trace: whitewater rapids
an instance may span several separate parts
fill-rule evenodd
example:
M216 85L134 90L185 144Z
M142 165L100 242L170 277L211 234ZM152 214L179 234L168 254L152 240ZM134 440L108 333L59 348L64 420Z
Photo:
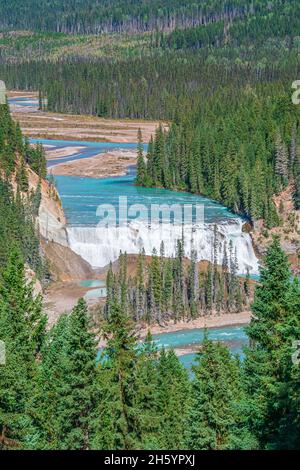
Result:
M103 267L117 260L121 251L130 254L139 254L143 247L146 255L151 255L154 248L159 252L162 240L164 243L165 257L174 257L177 240L182 238L182 226L169 224L153 224L148 227L145 223L132 221L128 224L119 227L69 226L67 229L70 248L95 268ZM185 256L190 258L193 250L197 253L198 261L203 260L213 261L214 231L217 226L217 248L218 264L222 264L225 241L228 246L231 240L236 253L238 264L238 272L243 275L249 270L251 274L259 274L258 260L255 255L250 235L243 231L243 221L239 219L231 219L217 224L204 224L197 226L184 226L184 236Z

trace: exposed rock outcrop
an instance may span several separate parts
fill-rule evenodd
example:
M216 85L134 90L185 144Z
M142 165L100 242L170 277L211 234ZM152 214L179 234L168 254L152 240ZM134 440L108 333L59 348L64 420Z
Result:
M41 246L47 260L52 279L55 281L69 281L88 278L92 276L92 269L88 262L84 261L81 257L72 251L69 247L65 216L57 190L46 180L41 180L41 199L37 221L39 232L41 236ZM29 189L35 191L37 190L39 183L39 177L29 168L28 173Z
M69 247L42 238L41 243L42 249L48 262L53 281L68 281L88 279L93 277L93 271L90 265L78 255L72 251Z
M28 283L32 283L34 297L36 297L41 294L42 294L42 287L41 283L37 278L35 273L32 269L27 266L25 266L25 278L27 279Z
M39 226L39 233L46 239L66 247L69 247L67 233L65 228L66 222L64 212L62 208L59 196L55 188L46 180L42 180L41 185L41 200L37 222ZM39 183L39 177L30 169L28 170L29 188L36 191Z
M281 247L289 257L293 269L296 274L300 273L300 210L295 210L293 198L293 188L290 184L286 189L279 194L274 196L273 200L278 213L281 219L281 225L272 229L268 229L264 226L264 222L261 220L255 222L253 230L251 234L256 252L260 257L265 255L267 248L270 244L274 235L278 235L280 238Z

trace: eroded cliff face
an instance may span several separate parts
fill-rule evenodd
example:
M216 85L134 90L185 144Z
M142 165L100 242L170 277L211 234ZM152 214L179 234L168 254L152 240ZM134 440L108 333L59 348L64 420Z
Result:
M66 223L64 212L62 208L59 196L55 188L46 180L42 180L41 185L41 201L39 209L39 213L37 223L38 223L39 231L43 238L51 242L54 242L66 247L69 247L67 232L65 227ZM30 168L28 170L29 189L36 191L39 183L39 178Z
M92 276L92 269L88 262L84 261L81 257L73 252L69 245L66 227L66 220L59 196L56 189L46 180L41 180L41 201L37 220L37 224L41 239L41 248L47 260L52 279L54 281L69 281L88 278ZM28 175L29 189L33 191L37 190L39 183L39 177L28 167Z
M44 254L48 262L48 266L51 273L52 280L55 281L68 282L93 278L94 273L90 265L78 255L68 247L55 242L49 241L43 238L41 240L41 246Z
M277 211L281 218L281 225L269 230L265 227L262 220L257 221L251 234L255 249L257 254L261 257L265 255L267 248L270 244L274 235L278 235L280 238L281 247L288 256L295 274L300 274L300 210L295 210L293 198L293 188L290 184L286 189L279 194L274 196L273 200L276 207Z
M42 290L43 291L41 283L37 278L35 273L30 267L26 266L25 267L25 277L28 283L32 284L33 293L34 297L36 297L41 294L42 294Z

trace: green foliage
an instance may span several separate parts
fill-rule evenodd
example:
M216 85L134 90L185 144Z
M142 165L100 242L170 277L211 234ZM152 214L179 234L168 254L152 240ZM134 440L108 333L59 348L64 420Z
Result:
M187 437L187 448L194 450L218 450L241 449L255 449L257 445L255 439L250 433L247 427L247 418L245 404L246 396L243 390L240 374L240 365L237 359L231 356L228 348L219 343L214 343L206 338L202 345L201 350L198 354L198 364L193 368L195 376L192 385L192 399L190 415L186 433Z
M225 261L222 270L215 264L213 268L209 263L207 269L199 269L196 250L192 252L191 260L184 258L184 246L180 239L177 243L176 257L168 259L164 258L164 247L161 248L161 256L154 250L149 262L145 262L144 252L140 253L137 260L137 273L133 275L127 275L126 262L126 254L121 254L119 260L119 270L115 275L110 268L107 277L108 294L104 312L106 318L110 316L111 301L115 301L120 304L126 309L131 319L135 321L145 320L149 323L156 322L160 323L170 319L176 320L183 319L192 319L204 314L210 314L214 312L239 312L243 310L249 301L249 290L247 285L243 285L237 274L237 262L231 246L229 251L225 245L224 254ZM216 258L220 245L220 241L215 229L214 253Z
M165 133L159 128L156 132L155 138L148 151L146 173L144 167L142 173L138 172L137 183L143 186L155 186L178 190L188 190L218 200L235 212L245 215L253 220L264 219L268 228L280 223L272 199L273 194L286 187L289 182L298 181L298 154L295 142L299 118L298 107L290 105L290 93L284 93L281 86L270 85L266 84L257 88L247 88L243 90L235 90L235 97L231 95L232 90L227 88L206 99L197 114L172 125L170 131ZM285 142L288 142L288 147L293 146L294 157L291 163ZM281 133L275 132L279 125L283 129ZM271 87L273 96L270 98Z
M143 344L139 343L135 331L135 325L128 314L126 304L122 308L112 294L103 331L106 346L100 357L97 353L94 334L90 329L89 315L84 301L80 300L69 316L64 314L46 335L45 330L45 317L42 312L41 299L33 297L32 286L25 280L23 260L18 249L13 249L0 281L0 336L6 345L6 365L0 367L0 449L67 449L86 450L91 449L122 450L145 449L149 450L264 449L299 449L299 365L292 361L295 352L293 342L300 339L300 286L298 281L291 282L289 266L276 238L268 251L262 273L262 283L257 289L253 306L253 319L248 329L250 341L244 365L234 357L224 345L212 342L206 337L198 354L198 360L191 379L173 351L157 350L149 333ZM127 295L126 276L126 257L122 257L121 268L122 289ZM155 266L163 260L155 255ZM180 268L180 258L176 262L178 275ZM113 294L116 288L112 281L111 288ZM140 264L144 265L145 259L141 257Z
M184 434L186 430L187 420L190 404L190 384L188 378L187 372L179 361L174 351L163 351L161 353L158 366L159 375L158 382L158 407L161 417L161 427L160 431L162 444L162 449L173 450L185 449Z
M0 367L0 448L19 447L20 441L24 441L30 424L30 418L28 410L28 404L33 392L37 365L36 360L41 350L44 341L46 318L42 311L42 302L40 296L34 299L32 286L26 282L22 257L17 249L13 247L6 267L3 272L0 282L0 339L5 343L6 353L6 364Z
M87 308L84 300L79 300L69 317L63 316L50 332L42 352L42 361L38 369L35 393L30 403L30 414L32 418L31 430L26 443L28 447L39 449L59 449L86 450L90 448L92 422L91 417L98 398L96 384L97 375L96 366L96 349L94 335L90 332Z
M217 266L218 239L215 231L213 261L206 270L198 272L197 253L193 253L190 261L185 260L183 239L178 241L174 259L165 259L164 246L148 260L143 251L139 256L136 276L128 275L126 255L121 254L117 274L110 267L107 279L107 302L104 310L106 346L99 359L85 303L81 300L70 315L63 315L46 335L40 297L33 298L32 286L25 280L24 262L39 273L42 269L35 223L41 196L40 183L34 194L28 192L28 166L42 178L46 175L45 157L41 147L32 148L23 138L19 126L12 122L7 105L0 105L0 339L6 343L7 364L0 367L0 448L129 450L134 449L300 449L299 390L300 379L299 366L294 361L294 341L300 341L300 288L298 280L293 281L287 259L276 238L267 253L252 308L253 318L248 330L250 342L243 365L225 347L205 339L191 380L173 351L157 351L149 334L143 346L138 342L134 321L193 320L197 315L241 310L249 303L249 278L243 284L238 280L236 257L232 245L224 247L222 269ZM40 108L44 107L43 98L48 97L48 110L90 114L116 118L153 118L173 121L167 133L161 125L150 142L146 162L142 150L142 137L139 131L137 184L189 191L210 197L253 220L264 219L267 229L280 222L271 197L290 183L294 185L296 207L300 204L299 107L291 106L290 81L299 74L299 1L255 0L210 0L206 2L113 0L107 1L31 1L25 2L0 0L0 25L5 29L9 27L61 32L57 34L4 33L0 40L0 73L11 88L40 90ZM106 36L98 60L86 56L94 37L69 36L63 33L98 33L102 31L129 32L130 36ZM74 54L62 59L59 51L74 44ZM131 39L131 33L151 31Z
M28 174L28 164L43 179L46 174L46 161L44 153L41 147L33 148L26 142L24 144L19 125L14 123L6 105L0 105L0 222L0 235L1 239L0 252L0 273L6 264L12 246L17 246L22 253L25 261L35 272L40 279L44 278L46 270L40 254L39 240L36 228L36 222L40 201L40 186L34 190L29 191ZM15 189L13 184L14 178L16 182Z
M50 3L45 0L40 1L34 0L29 0L24 4L18 0L13 0L9 9L4 0L0 1L0 27L4 28L25 29L34 29L48 31L59 31L71 33L97 33L105 31L153 31L157 29L169 29L175 25L179 27L212 22L220 18L230 18L249 10L247 0L209 0L204 3L200 0L193 1L187 0L154 0L150 3L146 0L77 0L75 4L70 0L56 0ZM259 8L263 2L256 0L253 4L252 9Z
M291 273L286 256L280 247L279 239L275 238L267 253L261 273L261 285L257 287L252 308L253 318L247 330L250 340L250 346L246 351L246 357L244 371L246 388L249 398L249 414L254 432L260 441L260 445L264 448L299 448L299 413L296 408L299 400L299 389L296 393L299 382L299 366L292 363L293 351L292 346L294 341L300 341L300 318L299 314L300 288L298 281L291 282Z
M121 449L138 449L142 431L139 422L139 411L137 403L136 388L136 369L137 361L136 340L133 323L122 309L118 303L112 302L110 306L108 322L107 327L104 332L104 336L107 340L107 345L104 353L107 357L103 366L103 371L100 370L100 378L104 376L104 381L101 382L101 395L110 399L104 399L99 403L100 409L99 414L109 417L108 425L111 431L108 435L103 428L101 422L98 423L98 436L96 433L96 447L120 450Z

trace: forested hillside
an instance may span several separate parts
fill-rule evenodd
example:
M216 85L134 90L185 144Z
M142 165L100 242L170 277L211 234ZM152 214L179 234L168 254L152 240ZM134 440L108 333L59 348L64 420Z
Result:
M261 286L257 288L253 308L254 317L248 329L250 344L246 350L244 363L232 355L225 345L210 341L208 334L198 354L191 378L173 351L158 350L149 334L143 343L139 343L134 324L124 303L110 296L105 321L101 322L101 337L107 341L101 354L97 351L95 333L85 304L82 299L69 315L62 315L56 324L47 333L40 298L33 299L31 286L26 283L22 261L17 251L13 249L0 279L0 335L6 346L7 358L5 367L0 365L0 449L69 450L131 450L142 449L169 450L296 449L300 447L299 411L297 406L299 393L299 367L290 360L293 352L292 340L300 334L299 314L300 290L299 282L291 280L291 274L286 258L276 239L268 251L261 274ZM121 291L126 294L124 283Z
M88 49L76 47L64 60L57 51L49 60L47 43L40 42L41 51L38 60L23 60L20 55L6 57L4 46L0 72L10 88L21 89L39 89L42 97L48 97L48 110L120 118L138 118L169 119L174 122L168 135L158 135L150 149L147 169L143 163L139 169L138 184L146 186L157 186L200 193L215 199L252 220L264 219L268 228L280 223L271 197L290 183L295 187L295 202L298 206L300 189L298 142L299 136L299 109L291 103L292 83L300 74L299 52L300 4L291 0L287 2L277 1L272 3L265 1L254 2L245 15L231 15L230 21L219 16L220 11L236 12L245 6L243 2L224 3L205 2L205 8L214 12L212 22L167 32L160 28L137 42L127 43L121 51L122 36L118 37L115 49L101 49L101 57L97 57L97 46L92 49L94 56L85 55ZM35 38L25 36L24 41L34 45ZM186 10L168 2L168 8L175 7L181 12ZM8 45L14 40L10 37L5 39ZM16 44L22 48L22 36ZM150 6L146 1L137 6Z
M299 129L300 109L291 103L291 96L282 85L275 84L255 87L248 86L243 90L224 90L207 99L193 119L187 119L173 124L169 132L157 131L155 139L150 144L146 163L143 158L139 159L137 184L144 186L164 187L179 190L185 190L205 195L221 202L234 211L247 216L252 220L264 219L267 227L278 225L280 220L272 201L272 196L281 191L290 183L294 186L295 207L299 205L300 181Z
M39 1L35 0L11 0L9 6L5 0L0 0L0 27L12 29L32 29L71 33L75 34L82 33L96 33L106 31L112 32L117 31L142 31L159 29L163 30L174 29L174 27L186 27L215 21L222 18L227 19L244 14L248 11L259 10L264 2L257 0L250 3L245 0L117 0L57 0L53 1L43 0Z
M118 263L118 271L115 275L111 266L107 275L107 298L105 310L105 315L109 316L111 302L118 302L135 322L145 321L150 324L157 323L161 324L167 321L192 320L200 316L233 312L238 313L249 307L252 294L250 278L244 279L239 278L237 274L238 264L232 244L227 247L225 243L222 259L222 267L217 265L217 261L200 267L197 261L197 254L194 250L191 261L184 258L184 240L177 240L175 258L165 259L164 246L163 242L159 253L154 251L149 261L142 250L138 257L136 275L129 275L127 271L127 254L121 254ZM213 257L216 261L220 248L217 232L215 229Z
M31 267L41 279L44 274L44 268L40 253L39 240L35 221L38 214L40 199L40 190L38 186L35 191L29 191L27 166L34 170L41 178L45 177L46 167L43 151L40 147L31 148L23 139L19 126L11 119L7 105L0 105L0 217L1 221L0 228L0 274L8 260L10 253L13 249L18 249L22 254L24 262Z

